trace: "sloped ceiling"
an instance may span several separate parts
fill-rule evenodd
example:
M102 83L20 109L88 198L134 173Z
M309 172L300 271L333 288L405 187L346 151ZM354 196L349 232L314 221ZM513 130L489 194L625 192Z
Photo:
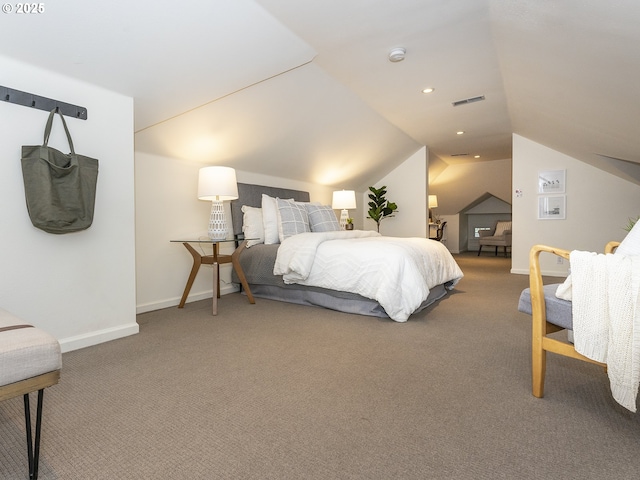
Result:
M494 40L500 63L509 112L514 132L636 183L640 183L640 149L638 143L640 136L640 33L640 2L629 0L606 2L595 0L574 0L498 1L491 1L491 12Z
M0 16L0 53L134 97L135 105L136 150L321 184L363 189L425 144L438 165L510 159L512 131L630 180L640 182L640 153L636 147L639 125L640 32L635 26L640 18L640 4L634 0L604 2L597 0L375 0L330 0L316 1L266 0L188 0L178 3L165 0L113 1L99 5L85 0L61 0L46 4L42 14ZM406 49L406 60L393 64L386 59L391 48L400 46ZM486 100L453 108L452 102L484 94ZM430 95L420 93L427 86L436 88Z

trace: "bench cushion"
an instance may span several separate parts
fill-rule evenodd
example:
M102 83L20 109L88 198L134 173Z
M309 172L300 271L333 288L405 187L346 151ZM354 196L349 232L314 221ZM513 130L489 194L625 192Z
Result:
M37 328L30 327L0 331L0 386L6 385L61 369L62 361L60 345L56 338ZM0 308L0 329L6 327L14 325L24 325L28 323Z
M544 295L546 307L546 320L554 325L571 330L572 328L572 306L571 302L556 297L556 290L560 284L549 284L544 286ZM532 311L530 289L528 288L521 293L518 306L518 311L531 315Z

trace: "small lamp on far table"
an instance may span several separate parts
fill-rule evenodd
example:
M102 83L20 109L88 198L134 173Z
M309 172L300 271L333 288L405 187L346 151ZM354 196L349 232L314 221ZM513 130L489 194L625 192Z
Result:
M438 202L437 195L428 195L428 200L429 218L429 222L433 222L433 214L431 209L433 208L437 208L438 206Z
M347 221L349 217L348 209L352 209L357 207L355 195L355 191L351 190L344 190L340 191L334 191L333 193L332 208L335 209L341 210L340 223L340 228L345 229Z

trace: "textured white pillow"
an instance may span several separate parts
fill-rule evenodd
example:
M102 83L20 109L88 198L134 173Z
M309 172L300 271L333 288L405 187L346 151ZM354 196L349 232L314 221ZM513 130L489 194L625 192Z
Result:
M310 232L309 221L305 203L276 198L279 218L278 229L280 242L291 236L302 233Z
M615 254L618 254L628 256L634 256L640 254L640 221L638 221L631 230L626 236L618 247L615 251Z
M310 230L313 232L319 232L336 231L340 230L340 225L334 211L331 206L327 205L309 204L305 204L308 213Z
M241 207L243 214L243 232L246 239L256 239L247 241L247 248L248 248L254 245L264 243L264 231L262 209L245 205Z
M512 229L512 222L510 221L499 221L496 226L496 230L495 231L494 236L501 236L503 235L505 231L511 231Z
M264 244L275 244L279 243L278 226L278 217L276 199L265 194L262 194L262 202L261 200L263 217L264 239Z

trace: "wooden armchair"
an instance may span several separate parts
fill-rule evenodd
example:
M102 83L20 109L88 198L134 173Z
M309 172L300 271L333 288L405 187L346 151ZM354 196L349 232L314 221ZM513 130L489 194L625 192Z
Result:
M570 251L541 245L536 245L531 249L529 258L530 276L530 287L522 292L518 307L519 311L532 315L532 392L535 397L542 398L544 394L544 385L546 369L546 353L551 352L562 355L600 365L606 368L606 365L592 360L578 353L571 343L549 337L549 334L565 329L571 330L573 325L572 320L572 307L571 302L556 297L556 291L559 283L544 285L539 261L540 253L545 252L562 257L569 261ZM612 253L620 242L609 242L605 248L605 253Z
M481 230L480 232L478 256L480 256L483 246L495 246L495 254L497 257L498 247L503 247L505 257L507 257L507 248L511 248L512 242L512 221L497 221L496 224L492 230Z

